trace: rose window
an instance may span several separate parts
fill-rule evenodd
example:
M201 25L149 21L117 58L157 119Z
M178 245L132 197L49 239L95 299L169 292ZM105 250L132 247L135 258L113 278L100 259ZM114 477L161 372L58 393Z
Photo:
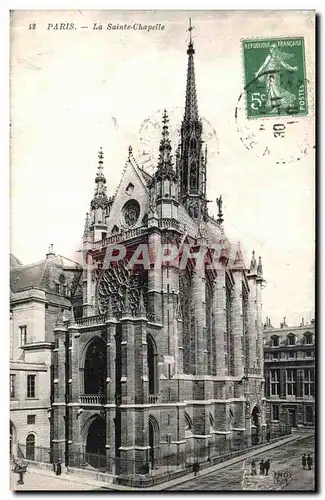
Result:
M126 293L128 293L128 299L132 315L136 314L139 306L140 294L142 290L144 301L146 307L147 299L147 274L143 271L135 271L131 269L127 269L123 263L120 263L119 265L103 270L98 279L97 292L97 301L99 310L101 314L105 314L108 308L109 298L111 302L114 316L118 318L121 315L125 302Z
M140 213L140 207L139 203L135 200L128 200L130 201L126 202L122 209L122 214L124 223L126 226L131 227L135 225L138 220Z

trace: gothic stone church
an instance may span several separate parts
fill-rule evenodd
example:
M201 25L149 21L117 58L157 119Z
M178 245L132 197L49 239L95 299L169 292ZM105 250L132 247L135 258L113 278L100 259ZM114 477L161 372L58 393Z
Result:
M67 321L65 311L59 314L54 331L54 384L52 410L52 440L54 457L60 455L71 466L79 466L81 461L91 463L92 454L106 460L106 470L120 476L148 473L164 465L167 455L171 463L204 461L236 440L246 441L247 446L265 439L265 414L261 290L263 282L261 261L256 262L254 252L249 269L245 266L240 248L233 255L225 235L220 198L218 220L209 215L207 205L207 151L202 142L202 123L199 116L195 82L193 42L191 38L187 49L188 61L185 106L178 149L172 155L167 113L164 113L158 163L152 176L139 167L130 148L122 178L114 196L107 197L102 154L100 150L95 192L86 219L83 241L87 262L71 302L73 307ZM183 244L199 246L209 251L216 241L223 242L218 267L206 266L197 269L190 258L184 270L170 261L158 267L137 265L130 269L126 264L129 254L140 244L147 244L151 256L163 245L171 242L181 250ZM105 266L106 248L119 243L127 248L126 258Z

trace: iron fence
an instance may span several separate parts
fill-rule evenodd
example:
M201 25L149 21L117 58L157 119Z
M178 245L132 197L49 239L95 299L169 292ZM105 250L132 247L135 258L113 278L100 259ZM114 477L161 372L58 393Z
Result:
M53 455L52 451L48 448L34 446L34 447L27 446L23 444L19 444L17 447L17 458L24 459L37 462L46 463L53 463Z
M194 444L193 448L181 450L175 453L163 453L163 448L151 450L148 450L147 455L145 460L138 460L134 459L130 460L116 456L73 451L66 453L52 450L36 446L32 449L23 445L18 445L18 458L31 461L56 464L59 459L67 466L82 469L118 475L139 474L146 474L150 473L154 475L160 471L169 474L175 471L193 470L194 464L207 465L210 463L217 463L227 459L235 453L239 453L254 448L254 446L262 444L261 440L256 443L252 442L247 436L230 440L226 440L221 443L209 441L207 446ZM276 429L269 429L269 441L291 434L291 426L281 426ZM168 443L161 443L161 446L168 446Z

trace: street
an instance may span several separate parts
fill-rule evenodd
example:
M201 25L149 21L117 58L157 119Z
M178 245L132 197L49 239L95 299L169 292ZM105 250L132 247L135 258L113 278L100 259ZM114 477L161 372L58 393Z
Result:
M310 453L313 458L315 457L314 448L314 436L307 437L284 445L273 449L266 454L261 453L255 457L257 465L261 459L270 459L271 463L270 474L268 477L259 475L252 477L250 474L250 464L252 459L243 461L205 476L195 478L189 481L169 489L169 491L187 491L191 490L212 491L220 491L257 490L261 491L272 490L297 491L314 491L314 470L303 470L301 464L301 457L303 453ZM273 472L287 476L289 471L291 476L288 480L279 480L278 485ZM258 466L256 471L260 472Z
M167 491L251 491L255 490L262 491L282 490L287 491L314 491L314 467L311 471L302 469L301 458L303 453L310 453L313 458L315 457L314 450L315 440L314 435L309 435L298 440L286 443L258 454L254 455L257 467L257 476L251 476L251 464L253 457L241 461L205 475L200 475L178 485L166 487ZM129 490L129 488L121 487L117 488L106 484L93 481L89 481L85 478L72 475L58 477L48 471L44 472L36 469L30 468L24 476L24 485L17 485L18 475L10 471L10 490L23 491L43 490L58 491L94 491L114 489ZM262 459L269 459L271 463L270 471L268 476L259 475L259 463Z

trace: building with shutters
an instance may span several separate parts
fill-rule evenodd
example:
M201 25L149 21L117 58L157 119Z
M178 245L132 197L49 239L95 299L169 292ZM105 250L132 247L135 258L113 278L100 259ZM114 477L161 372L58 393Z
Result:
M268 318L264 326L264 358L265 392L267 399L267 419L273 427L283 424L288 424L295 428L303 426L314 426L315 422L315 326L314 321L307 325L303 318L300 326L288 327L285 317L279 328L273 328Z
M138 165L130 146L120 183L114 195L108 198L104 168L104 154L100 149L94 194L86 220L83 239L85 261L81 284L82 291L81 304L71 296L71 307L59 312L53 332L55 341L53 355L52 447L56 460L60 457L71 467L104 464L103 469L122 477L151 472L152 468L165 470L167 456L173 465L209 460L209 454L227 450L236 441L247 446L265 440L265 426L262 303L263 272L261 258L257 261L254 252L249 265L245 265L240 247L233 249L225 233L221 199L218 199L219 212L217 220L209 214L207 197L208 153L203 144L195 81L193 40L190 36L187 52L187 74L185 106L178 151L171 151L167 112L163 114L158 164L152 176ZM204 249L205 260L200 268L191 255L183 269L178 260L162 262L160 266L128 265L140 245L150 258L157 255L164 244L176 247L181 257L187 247ZM125 257L107 263L107 255L116 247L126 249Z

